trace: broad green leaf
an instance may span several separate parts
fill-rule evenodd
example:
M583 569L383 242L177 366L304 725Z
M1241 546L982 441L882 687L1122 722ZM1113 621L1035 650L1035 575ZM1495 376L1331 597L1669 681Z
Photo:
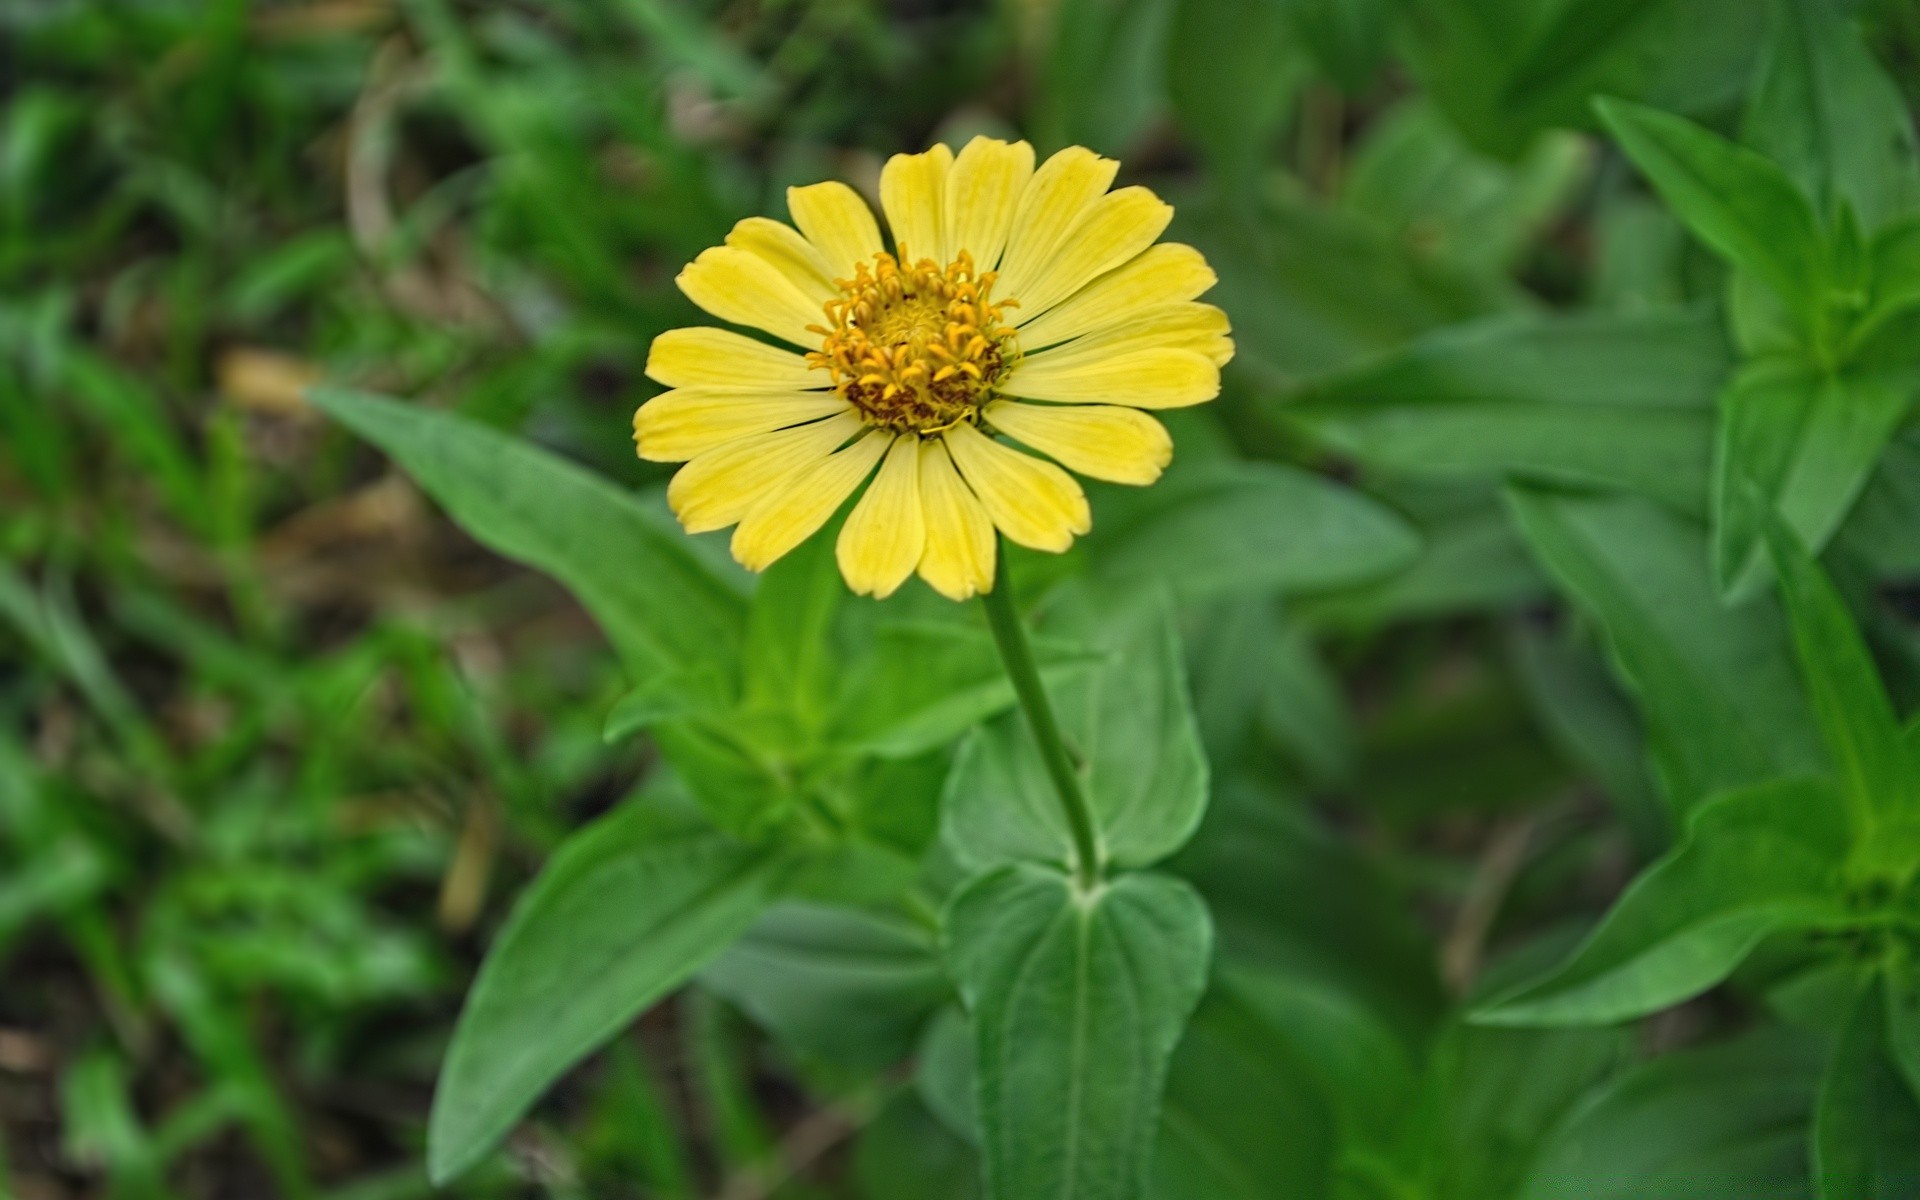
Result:
M1149 865L1184 845L1201 818L1207 798L1207 763L1191 708L1179 640L1167 605L1150 603L1110 619L1099 635L1106 662L1064 686L1051 688L1051 701L1078 763L1081 785L1093 811L1104 862L1122 868ZM962 744L948 780L943 805L944 842L964 864L980 868L1010 861L1069 863L1073 844L1064 813L1024 713L1015 709L976 729Z
M1530 41L1528 49L1507 75L1501 97L1504 103L1521 106L1563 85L1568 76L1605 60L1608 51L1616 44L1630 39L1636 28L1665 6L1663 0L1591 0L1587 3L1561 5L1553 17Z
M437 1086L428 1132L428 1167L435 1180L445 1182L477 1163L561 1074L706 964L749 926L769 903L782 866L774 851L741 843L707 829L669 822L642 805L628 805L584 830L565 844L519 901L492 946L465 1003Z
M1296 92L1306 80L1308 64L1288 36L1283 6L1266 0L1177 0L1169 36L1168 89L1176 118L1207 157L1207 165L1225 190L1251 194L1272 155L1274 142Z
M1529 1164L1567 1115L1620 1068L1631 1056L1631 1033L1623 1029L1495 1029L1449 1024L1439 1032L1429 1053L1424 1079L1392 1152L1400 1163L1411 1193L1436 1200L1475 1200L1495 1196L1531 1199L1533 1193L1522 1186Z
M1763 938L1776 932L1843 924L1851 917L1842 900L1840 870L1848 847L1840 800L1829 785L1818 781L1796 779L1763 784L1717 798L1696 810L1681 844L1635 880L1571 959L1547 975L1494 1000L1475 1014L1477 1022L1506 1025L1600 1024L1635 1018L1685 1000L1723 980Z
M1586 638L1557 637L1525 627L1512 636L1515 666L1531 700L1549 734L1602 788L1631 834L1637 851L1649 856L1668 846L1672 837L1672 816L1661 802L1648 769L1645 741L1636 712L1607 674L1602 657Z
M1654 763L1670 805L1679 813L1728 788L1788 774L1823 770L1826 759L1801 691L1781 612L1768 597L1730 611L1722 606L1708 571L1706 541L1698 526L1629 497L1584 497L1515 488L1508 495L1519 526L1541 561L1580 610L1600 624L1618 674L1640 706Z
M1164 67L1168 35L1174 12L1174 0L1066 0L1045 14L1043 67L1037 74L1029 117L1035 140L1046 151L1077 143L1109 155L1121 156L1164 102Z
M1873 57L1841 6L1832 0L1775 0L1771 7L1771 32L1758 81L1746 114L1744 141L1783 167L1803 191L1829 212L1844 202L1870 231L1920 204L1920 175L1912 121L1899 90Z
M1518 162L1507 164L1488 158L1472 147L1429 101L1414 97L1370 123L1341 187L1345 205L1369 216L1425 254L1491 273L1510 271L1559 216L1590 173L1594 157L1591 142L1563 131L1542 137Z
M1321 1081L1288 1034L1229 989L1215 987L1201 1003L1174 1054L1168 1076L1148 1194L1155 1200L1265 1200L1277 1196L1325 1196L1331 1191L1336 1149L1335 1120Z
M1913 380L1904 373L1829 375L1790 363L1762 360L1745 367L1721 396L1720 434L1714 458L1715 574L1723 593L1744 599L1764 581L1761 532L1768 515L1775 506L1801 539L1817 553L1841 524L1873 472L1890 439L1912 404Z
M1766 534L1814 713L1835 766L1848 811L1855 817L1855 837L1869 836L1880 818L1910 820L1920 812L1920 771L1864 639L1840 595L1797 537L1776 518L1767 523Z
M833 731L835 742L856 751L888 757L906 757L946 746L973 726L1013 705L1014 695L992 638L975 613L956 621L904 620L875 625L865 632L872 650L839 686L839 708ZM1043 636L1032 639L1035 657L1050 688L1062 686L1091 668L1099 656L1067 639Z
M708 665L703 664L681 669L674 669L652 675L622 697L608 713L603 730L604 739L611 743L667 722L714 717L730 707L733 681Z
M1882 978L1885 992L1883 1003L1886 1020L1885 1043L1888 1055L1900 1072L1912 1094L1920 1098L1920 967L1911 948L1902 947L1887 956Z
M1738 1197L1742 1200L1808 1200L1806 1121L1819 1069L1818 1046L1801 1036L1777 1028L1730 1042L1679 1051L1633 1068L1579 1109L1558 1130L1533 1163L1520 1194L1528 1200L1679 1200L1683 1197Z
M1289 0L1271 6L1285 11L1296 34L1311 50L1318 67L1345 91L1359 94L1370 85L1388 50L1398 14L1396 0Z
M926 1020L949 996L949 988L931 930L903 918L867 910L791 902L773 908L699 974L701 983L728 998L791 1047L808 1054L859 1067L880 1067L906 1057Z
M748 616L743 655L742 708L751 714L775 716L809 734L827 722L835 689L836 667L832 631L847 591L839 571L834 550L837 522L830 522L829 527L767 568L754 592Z
M1758 276L1809 323L1824 306L1829 277L1824 237L1810 204L1778 165L1681 117L1618 99L1597 100L1598 111L1625 151L1695 235L1736 266Z
M1420 338L1404 349L1302 386L1273 409L1277 417L1302 423L1331 446L1393 476L1485 479L1511 476L1635 490L1685 512L1703 513L1712 434L1711 400L1730 365L1728 348L1713 313L1498 317L1454 326Z
M1411 566L1377 582L1327 596L1309 598L1296 606L1303 619L1312 626L1366 632L1394 623L1465 614L1501 613L1544 601L1552 590L1496 498L1482 495L1466 506L1437 503L1428 488L1396 488L1390 499L1428 511L1420 532L1423 544L1421 555Z
M1304 196L1269 191L1258 214L1244 215L1196 199L1180 208L1170 235L1200 248L1221 278L1207 299L1232 314L1236 355L1228 374L1277 383L1325 373L1404 344L1408 339L1441 326L1494 312L1524 307L1525 300L1507 281L1422 256L1363 216L1311 203Z
M873 1123L861 1131L854 1152L853 1175L858 1178L862 1200L977 1200L981 1190L980 1168L975 1150L945 1126L917 1097L907 1093L890 1102Z
M1216 925L1223 969L1316 983L1355 1000L1409 1042L1423 1036L1445 1005L1430 937L1413 921L1411 900L1401 882L1326 826L1301 798L1261 789L1251 780L1229 778L1219 787L1200 831L1173 865L1202 892ZM1266 993L1251 991L1266 1009L1278 1006ZM1295 1014L1294 1024L1310 1023Z
M1531 0L1408 0L1415 14L1410 55L1415 71L1463 133L1488 152L1510 160L1521 156L1543 131L1557 127L1586 127L1592 119L1588 101L1597 93L1631 96L1681 112L1697 112L1728 101L1749 79L1761 29L1750 18L1751 0L1583 0L1579 3L1547 4Z
M1097 577L1113 586L1136 586L1143 580L1164 580L1185 600L1232 592L1324 590L1380 577L1410 562L1418 550L1418 538L1400 517L1364 495L1298 469L1274 463L1219 462L1173 472L1155 488L1120 500L1103 511L1103 523L1090 538Z
M746 604L730 583L704 565L688 548L688 538L667 516L601 478L507 434L441 411L333 388L314 390L312 402L390 454L473 536L497 552L556 577L590 610L635 675L713 664L730 671L738 659Z
M1820 1087L1814 1116L1813 1159L1820 1200L1894 1200L1920 1194L1920 1102L1888 1055L1885 997L1877 983L1864 989L1842 1030Z
M950 900L945 922L949 963L972 1018L976 1057L976 1091L989 1193L997 1200L1044 1196L1067 1200L1128 1200L1143 1195L1169 1058L1204 988L1212 938L1205 906L1188 885L1163 875L1130 872L1083 894L1064 876L1046 867L1009 865L975 878Z

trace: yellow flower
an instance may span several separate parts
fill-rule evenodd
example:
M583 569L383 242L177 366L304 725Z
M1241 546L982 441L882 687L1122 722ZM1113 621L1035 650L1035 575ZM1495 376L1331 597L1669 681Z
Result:
M993 587L996 531L1024 547L1060 552L1091 526L1087 498L1065 467L1089 477L1134 485L1153 483L1172 457L1171 437L1148 410L1199 404L1218 395L1220 368L1233 354L1225 314L1195 300L1216 281L1200 253L1182 244L1155 245L1173 210L1143 187L1109 190L1119 164L1076 146L1035 167L1032 146L980 137L956 155L945 145L887 162L879 193L895 245L889 254L871 210L849 186L831 182L788 190L793 225L751 217L680 272L678 286L706 312L801 347L801 354L719 327L678 328L655 339L646 373L670 389L641 406L632 423L641 458L686 462L668 488L671 506L690 533L736 525L731 551L748 568L762 570L817 531L871 477L840 532L836 558L851 589L886 597L914 573L955 601Z

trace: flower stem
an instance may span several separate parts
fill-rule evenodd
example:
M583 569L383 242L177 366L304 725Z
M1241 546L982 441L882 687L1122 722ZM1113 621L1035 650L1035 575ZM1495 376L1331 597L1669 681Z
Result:
M1098 883L1102 864L1093 815L1061 733L1033 657L1014 599L1003 544L998 544L995 586L981 596L1004 667L1036 740L1042 758L1062 804L1073 840L1076 876L1083 889L1090 889Z

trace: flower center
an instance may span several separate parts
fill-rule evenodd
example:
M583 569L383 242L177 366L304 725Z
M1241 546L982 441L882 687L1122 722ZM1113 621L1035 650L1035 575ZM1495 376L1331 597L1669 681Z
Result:
M813 366L829 370L837 387L871 424L902 432L932 433L975 419L994 383L1018 355L1013 329L1002 323L1001 310L1016 303L991 299L995 272L977 272L966 250L944 269L928 258L906 266L904 246L901 259L881 251L870 264L858 264L854 278L837 281L843 296L825 303L827 325L810 327L824 336L822 348L807 355Z

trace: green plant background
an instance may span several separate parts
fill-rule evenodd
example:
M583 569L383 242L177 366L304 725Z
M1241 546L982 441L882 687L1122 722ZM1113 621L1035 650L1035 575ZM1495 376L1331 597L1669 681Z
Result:
M1920 1195L1920 635L1920 440L1909 411L1920 377L1920 4L1907 0L310 0L12 0L0 20L0 1197L393 1199L449 1195L910 1200L1627 1200ZM1012 555L1039 665L1079 756L1113 877L1083 894L1064 875L1065 831L980 614L912 585L885 604L846 598L820 545L753 579L675 527L626 434L652 335L696 318L671 276L747 214L783 216L786 185L840 177L870 189L887 154L982 133L1097 148L1179 207L1173 235L1206 251L1239 346L1219 403L1173 416L1177 463L1153 490L1093 487L1095 531L1067 556Z

